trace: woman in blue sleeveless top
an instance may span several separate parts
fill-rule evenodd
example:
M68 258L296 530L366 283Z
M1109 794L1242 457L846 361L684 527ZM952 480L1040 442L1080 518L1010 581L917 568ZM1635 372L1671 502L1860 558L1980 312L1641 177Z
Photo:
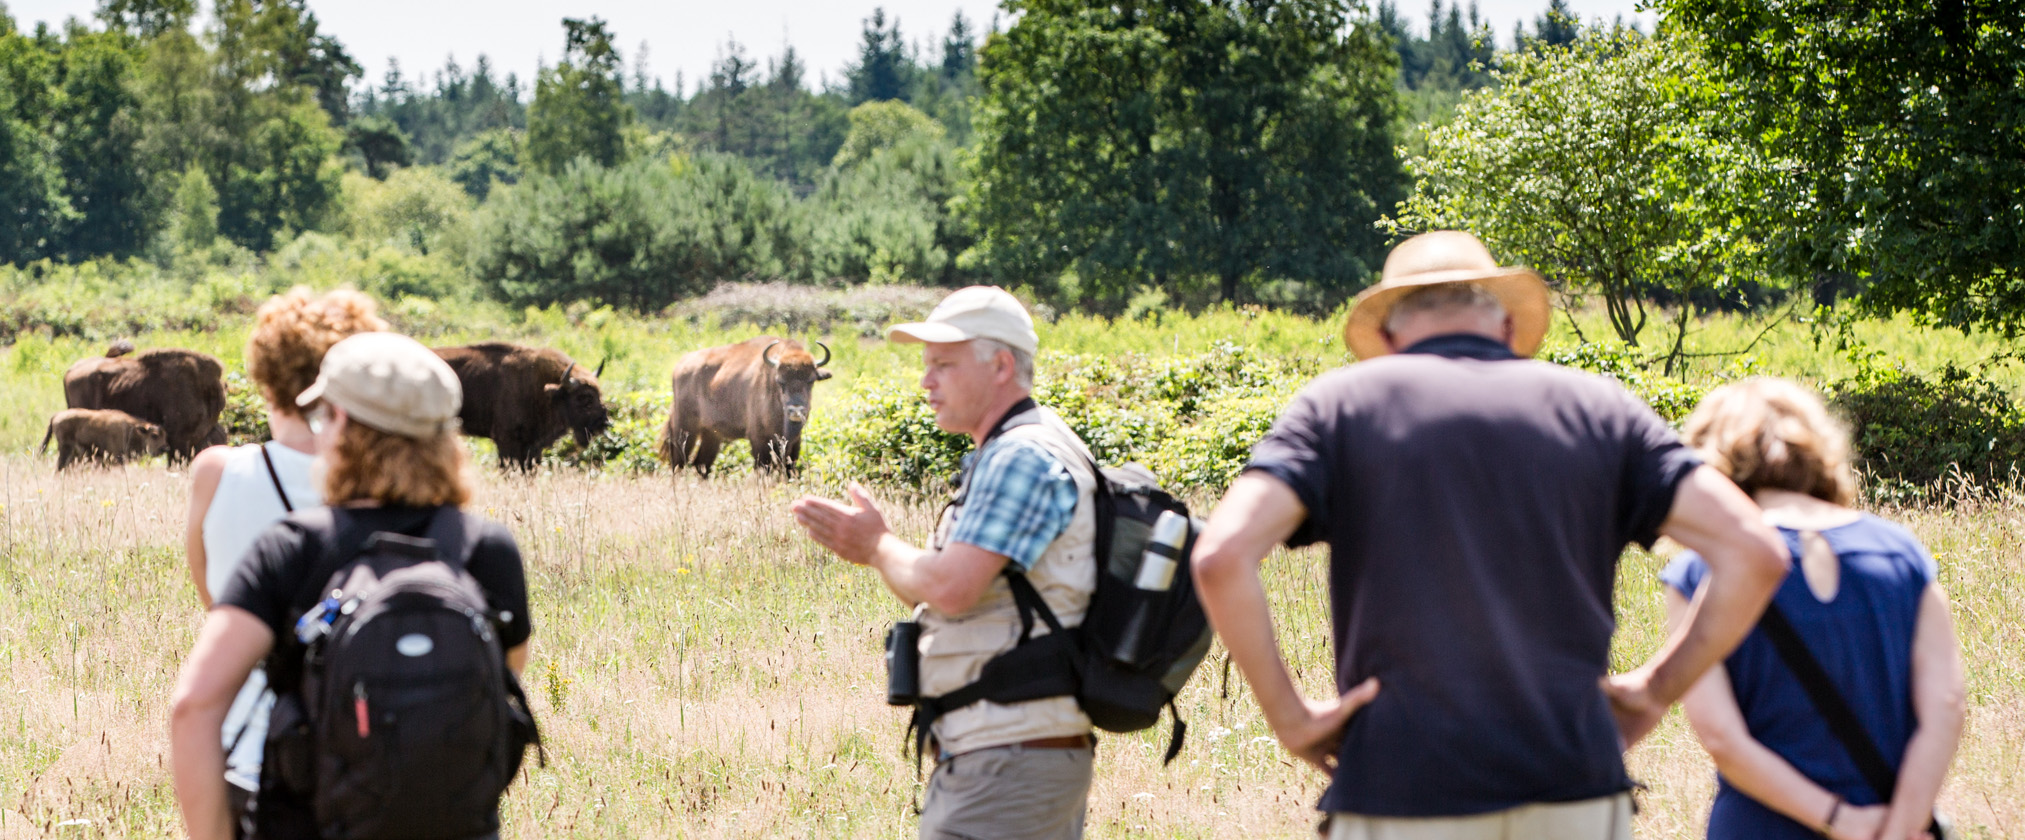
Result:
M1901 526L1849 508L1856 491L1847 435L1814 394L1790 382L1760 377L1711 392L1685 424L1684 437L1715 467L1752 495L1787 541L1794 567L1772 602L1785 615L1899 775L1888 798L1873 791L1761 627L1753 630L1720 668L1711 669L1681 701L1690 723L1717 766L1720 783L1707 825L1709 838L1830 838L1904 840L1926 836L1933 805L1959 741L1964 715L1962 666L1946 599L1935 580L1936 565L1921 543ZM1664 570L1670 621L1683 620L1707 570L1700 557L1687 552Z

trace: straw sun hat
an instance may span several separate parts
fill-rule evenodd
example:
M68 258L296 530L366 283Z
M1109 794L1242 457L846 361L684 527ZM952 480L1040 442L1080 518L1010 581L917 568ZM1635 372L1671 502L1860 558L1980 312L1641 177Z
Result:
M1471 281L1499 298L1513 322L1512 350L1522 357L1530 357L1539 348L1550 322L1550 297L1542 276L1531 269L1518 266L1500 267L1482 242L1474 235L1459 231L1433 231L1409 238L1390 251L1383 268L1381 281L1359 294L1344 327L1345 345L1362 360L1391 353L1381 332L1391 308L1403 296L1423 286Z

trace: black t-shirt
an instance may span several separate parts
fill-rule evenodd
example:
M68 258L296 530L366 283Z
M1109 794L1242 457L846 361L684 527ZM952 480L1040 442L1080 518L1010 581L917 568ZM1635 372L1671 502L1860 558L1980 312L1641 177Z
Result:
M1378 816L1454 816L1609 795L1629 788L1613 718L1598 683L1608 669L1615 565L1627 543L1651 544L1671 508L1676 487L1700 462L1650 408L1610 380L1542 362L1519 359L1498 342L1471 336L1445 336L1323 375L1296 397L1254 451L1248 468L1272 475L1296 491L1309 513L1288 544L1330 544L1330 592L1339 691L1377 675L1383 686L1373 703L1351 719L1338 753L1339 766L1320 808Z
M293 513L259 536L216 603L246 610L267 625L276 638L265 665L277 691L288 690L300 673L305 649L294 634L295 621L323 598L322 587L373 532L390 532L419 537L427 535L434 507L337 508L325 522L321 510ZM503 650L525 644L533 629L521 556L511 534L500 524L466 515L466 527L474 536L465 568L484 591L491 610L510 613L499 634ZM308 802L264 778L257 804L262 837L316 837Z
M246 610L265 623L276 636L269 662L294 657L283 668L297 667L303 651L294 634L295 621L323 598L322 585L351 557L334 553L331 542L343 537L353 540L347 548L355 549L370 534L384 531L419 537L425 535L435 508L388 507L380 508L346 508L334 511L338 534L296 514L283 519L257 538L216 603ZM501 525L466 514L467 526L477 531L466 569L485 592L490 608L511 614L499 633L503 650L526 643L532 630L522 558L511 534Z

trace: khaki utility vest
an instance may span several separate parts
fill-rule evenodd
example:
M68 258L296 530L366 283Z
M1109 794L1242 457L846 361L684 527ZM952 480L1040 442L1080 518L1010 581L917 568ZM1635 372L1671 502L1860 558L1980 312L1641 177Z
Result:
M1080 438L1051 410L1037 406L1006 420L1000 440L1025 440L1040 445L1068 470L1077 487L1077 505L1069 526L1050 544L1025 575L1065 628L1081 625L1096 583L1094 476L1091 456ZM936 698L976 681L985 662L1015 646L1023 629L1006 578L997 576L977 604L961 615L949 616L923 606L920 610L920 694ZM1042 738L1088 734L1092 724L1071 695L1003 705L984 700L943 714L933 723L933 734L942 753L950 755ZM940 551L962 511L962 496L944 512L935 532L933 547ZM1036 638L1050 632L1044 623L1035 622L1033 633Z

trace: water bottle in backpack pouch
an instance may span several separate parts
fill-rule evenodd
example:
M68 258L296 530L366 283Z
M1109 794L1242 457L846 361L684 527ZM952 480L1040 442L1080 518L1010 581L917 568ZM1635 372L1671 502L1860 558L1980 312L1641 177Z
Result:
M1163 710L1174 713L1173 699L1196 669L1210 648L1211 632L1194 588L1189 556L1198 527L1183 504L1160 488L1157 477L1137 464L1103 468L1088 462L1094 475L1096 585L1080 626L1065 629L1023 572L1009 565L1004 572L1023 626L1017 645L986 662L975 682L938 697L919 697L911 726L918 750L935 720L947 712L981 700L1010 703L1071 694L1095 727L1112 732L1136 732L1156 725ZM1172 761L1185 743L1186 726L1176 713L1165 761ZM1051 632L1035 637L1032 629L1044 624Z
M510 618L491 613L483 590L464 568L470 549L461 512L447 506L432 517L427 539L377 532L328 580L319 609L330 612L327 629L308 640L299 688L276 712L273 734L282 782L309 801L320 833L327 838L453 838L479 836L498 830L497 801L518 772L526 746L540 739L519 683L507 667L497 628Z

